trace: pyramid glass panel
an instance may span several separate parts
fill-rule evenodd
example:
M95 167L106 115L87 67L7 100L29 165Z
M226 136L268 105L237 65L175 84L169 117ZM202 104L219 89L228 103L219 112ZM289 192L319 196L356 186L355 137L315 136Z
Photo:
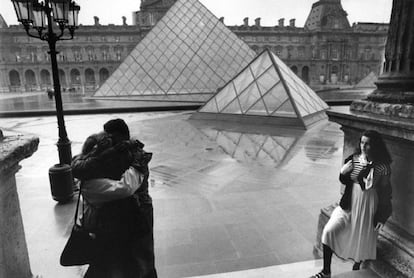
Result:
M270 113L272 113L276 110L279 109L282 104L288 100L289 100L289 97L285 90L284 86L283 86L282 82L280 82L265 94L263 97L264 102L266 105ZM295 114L292 116L296 116Z
M277 117L275 123L283 123L283 118L289 119L285 123L304 126L302 127L307 128L306 122L313 123L317 121L304 121L304 117L313 117L312 114L323 113L328 107L322 100L275 55L271 52L266 50L252 61L243 71L238 74L211 98L204 106L211 107L210 102L217 102L219 109L218 114L223 113L250 115L260 117ZM201 108L198 114L194 114L194 118L203 118L202 113L207 109ZM326 118L323 114L322 116L316 116L318 120ZM291 119L297 119L295 122Z
M236 98L228 105L223 109L222 113L233 114L242 114L242 110L241 109L240 104L237 98Z
M235 90L232 84L229 85L231 86L226 86L224 90L223 90L214 97L216 98L214 98L217 103L220 112L221 111L222 111L224 107L225 107L237 97L236 94Z
M259 100L260 100L261 96L257 87L256 83L254 83L251 85L245 90L242 93L239 97L241 108L242 106L243 114L246 114L247 110L252 106Z
M233 82L236 89L237 94L240 95L242 91L248 87L254 80L253 76L250 70L246 70L241 73L241 74L237 76Z
M257 102L257 103L252 106L247 112L248 114L255 115L261 115L266 116L269 114L265 105L263 101L263 98L260 98Z
M296 118L297 116L294 108L291 102L287 100L283 103L282 103L280 107L275 111L274 111L272 115L274 116L285 117Z
M216 101L215 100L208 102L208 105L203 106L200 111L202 112L206 112L215 113L219 112Z
M250 61L254 58L255 54L250 48L221 22L204 6L198 0L178 0L163 17L131 52L129 56L125 59L104 84L94 95L95 97L106 96L125 96L134 95L134 100L141 91L141 95L156 94L163 94L167 96L166 101L173 95L178 94L181 100L186 100L188 94L214 94L218 88L223 87L227 81L247 66ZM141 81L145 76L152 80L143 84L132 81L138 77ZM115 83L125 74L128 78L119 84ZM205 95L199 98L192 96L188 99L206 99ZM130 82L128 86L124 86L124 82Z
M262 95L266 94L280 79L274 67L271 67L257 79L257 83L259 87L260 91Z
M261 55L260 55L258 59L253 62L250 66L254 75L257 77L260 75L271 66L272 66L272 62L267 52L265 52Z

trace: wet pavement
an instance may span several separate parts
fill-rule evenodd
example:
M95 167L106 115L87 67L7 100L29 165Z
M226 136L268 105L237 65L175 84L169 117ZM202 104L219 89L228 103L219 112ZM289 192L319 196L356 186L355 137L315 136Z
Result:
M100 131L107 120L118 117L122 118L130 125L131 135L138 138L146 144L146 150L155 153L151 163L150 190L154 200L156 263L160 277L172 278L212 274L273 266L319 259L313 252L320 209L338 200L339 192L338 170L341 166L343 134L336 123L324 122L308 131L279 129L273 126L250 126L189 120L191 112L151 112L112 114L65 116L65 120L69 138L72 142L72 154L78 153L84 140L92 133ZM56 145L57 131L56 117L48 116L19 118L0 118L0 126L5 134L23 133L37 135L40 139L39 149L33 156L21 162L22 168L17 174L17 183L32 271L45 277L81 277L85 268L76 267L60 267L59 256L69 234L74 211L74 202L62 206L51 199L48 169L58 161Z

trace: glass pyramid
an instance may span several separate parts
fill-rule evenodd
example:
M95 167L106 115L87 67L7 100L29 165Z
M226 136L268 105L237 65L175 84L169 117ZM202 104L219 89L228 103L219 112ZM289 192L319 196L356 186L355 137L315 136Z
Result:
M375 74L375 73L371 71L368 75L364 77L361 81L354 86L354 88L376 88L375 82L379 79L378 78Z
M257 120L266 120L270 123L292 126L301 126L305 128L322 119L326 118L324 111L329 108L327 104L293 72L273 53L268 50L266 50L258 56L245 68L239 73L209 100L193 116L193 118L227 119L235 121L235 117L240 116L249 122L253 122Z
M198 0L178 0L165 15L133 50L94 95L96 97L128 97L161 100L202 101L203 103L238 72L244 68L255 56L254 51L233 33L204 6Z

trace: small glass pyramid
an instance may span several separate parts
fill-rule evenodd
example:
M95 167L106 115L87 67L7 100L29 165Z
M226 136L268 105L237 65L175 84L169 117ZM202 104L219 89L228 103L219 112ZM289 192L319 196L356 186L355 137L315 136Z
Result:
M366 76L359 82L353 87L356 88L376 88L375 82L379 79L378 78L375 74L375 73L371 71L367 76Z
M238 72L244 68L255 56L254 51L231 31L204 6L198 0L178 0L165 15L133 50L94 95L94 97L127 97L159 100L204 102Z
M268 50L265 50L259 55L244 69L239 73L209 100L193 116L193 118L222 119L235 120L237 116L243 116L245 121L252 122L263 120L268 122L282 125L307 127L320 120L326 118L324 111L329 108L327 104L277 57L275 54Z

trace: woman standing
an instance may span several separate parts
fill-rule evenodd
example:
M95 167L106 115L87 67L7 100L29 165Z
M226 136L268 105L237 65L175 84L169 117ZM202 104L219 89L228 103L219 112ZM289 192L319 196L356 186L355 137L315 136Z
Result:
M74 177L82 181L81 193L85 201L85 212L82 221L84 226L95 234L98 247L96 257L90 265L84 277L91 278L157 278L154 259L153 222L153 215L152 200L148 192L149 162L153 155L143 150L144 144L136 140L131 140L128 125L121 119L115 119L107 122L104 126L104 132L88 137L82 149L82 153L74 158L72 162L72 172Z
M323 253L323 270L310 278L331 278L331 261L333 252L342 259L350 259L354 261L353 270L358 270L362 261L376 259L376 246L378 233L392 212L390 177L391 173L390 164L392 160L386 147L379 133L375 131L370 130L364 132L360 139L358 149L354 154L347 158L340 172L340 180L346 187L339 206L333 211L330 219L324 228L322 235Z

